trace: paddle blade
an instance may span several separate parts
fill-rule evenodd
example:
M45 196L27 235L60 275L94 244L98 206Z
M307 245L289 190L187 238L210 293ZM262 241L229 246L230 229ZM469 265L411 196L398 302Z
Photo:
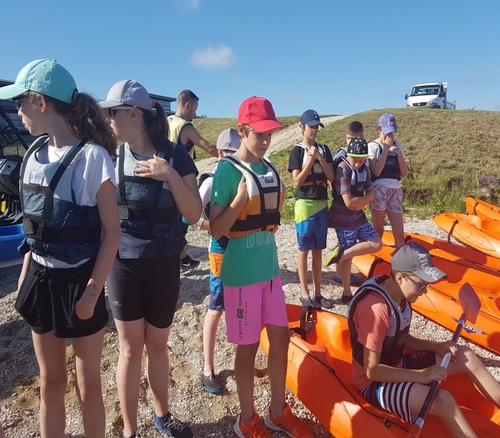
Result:
M460 303L462 307L466 320L474 324L476 321L481 305L480 301L475 291L470 284L466 281L461 287L458 294Z

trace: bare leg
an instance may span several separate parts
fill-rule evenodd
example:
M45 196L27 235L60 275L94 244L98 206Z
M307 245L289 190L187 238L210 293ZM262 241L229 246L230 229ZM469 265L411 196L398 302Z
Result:
M312 257L312 270L313 278L314 292L315 296L321 296L321 286L322 264L322 250L315 249L311 251Z
M444 423L453 437L460 438L474 438L476 435L468 423L453 397L449 392L440 389L437 394L431 407L429 413L439 417ZM412 412L419 412L424 402L429 390L429 386L418 384L414 384L411 390L410 399L410 405Z
M40 370L40 416L41 438L63 438L65 435L65 407L64 400L67 382L66 357L66 339L60 338L56 338L52 331L41 335L32 332L32 336L36 355Z
M205 376L209 376L214 369L214 352L215 348L216 336L218 324L223 312L215 310L208 309L205 318L203 330L204 361L204 370L203 372Z
M371 210L372 223L374 228L378 235L382 238L384 231L385 216L386 212L385 210Z
M398 213L387 211L387 215L391 226L395 241L396 248L398 248L404 244L404 222L402 213Z
M142 357L145 340L145 321L143 318L135 321L120 321L115 319L115 322L119 337L120 350L117 368L116 379L124 425L123 435L128 436L137 431L137 419L142 363Z
M101 362L104 334L104 328L92 335L73 339L73 344L76 360L77 392L82 406L83 420L85 435L89 437L104 438L106 425L101 383Z
M163 416L169 412L168 397L169 373L169 360L167 347L167 343L170 331L170 327L162 329L153 326L146 322L146 347L148 355L147 364L147 375L152 394L155 413L159 417Z
M342 280L343 291L343 295L347 296L351 296L350 280L350 276L352 263L352 258L346 258L342 257L341 261L337 265L337 270L339 273Z
M253 392L254 384L254 376L255 358L259 342L248 345L238 345L237 348L235 362L235 376L240 404L241 411L240 420L243 423L252 419L255 413Z
M309 298L308 281L308 275L307 265L308 255L308 251L303 251L299 250L297 258L297 267L301 288L302 298Z
M359 242L349 248L345 249L340 260L342 261L345 259L351 259L356 256L373 253L381 249L382 245L381 239L377 236L376 238L361 242Z
M288 327L277 326L269 324L266 326L269 340L269 345L268 368L271 387L271 401L270 408L271 412L274 417L283 417L283 410L286 406L285 397L285 387L287 363L287 355L289 343L289 331Z

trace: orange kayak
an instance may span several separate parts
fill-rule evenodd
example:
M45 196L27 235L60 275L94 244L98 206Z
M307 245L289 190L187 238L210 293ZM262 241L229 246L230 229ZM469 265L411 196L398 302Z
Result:
M405 242L413 241L420 244L428 250L431 255L435 255L465 266L472 269L500 274L500 259L483 253L477 250L436 238L416 233L405 233ZM384 244L391 246L396 245L392 231L385 230L382 240Z
M465 202L466 206L467 213L470 215L476 215L484 219L490 219L500 221L500 207L474 197L467 197Z
M480 216L455 213L443 213L434 216L432 219L438 226L461 243L491 256L500 258L500 221L496 221L491 219L481 219Z
M296 334L292 334L288 350L287 383L289 387L319 421L337 438L364 438L368 437L405 438L410 430L410 425L388 413L372 406L366 402L351 382L352 369L349 336L346 318L326 311L315 310L313 314L313 327L304 340ZM469 423L479 437L500 436L500 411L482 396L463 375L449 376L441 386L452 393L463 411ZM441 420L430 414L426 420L421 434L422 438L438 437L443 438L451 437ZM288 321L291 328L300 326L301 306L287 304ZM262 331L260 344L267 355L269 350L269 343L266 330ZM461 312L451 314L459 319Z
M476 292L481 302L481 308L474 326L475 330L461 332L463 337L484 347L500 355L500 274L488 269L473 269L465 263L461 263L438 256L431 251L432 260L435 266L447 273L448 277L440 280L428 286L427 293L421 296L412 306L415 311L427 318L452 331L456 328L456 322L452 316L460 313L461 307L458 300L458 291L465 282L469 282ZM353 257L353 263L361 273L368 277L383 274L390 275L390 264L391 256L396 248L384 244L381 250L376 253Z

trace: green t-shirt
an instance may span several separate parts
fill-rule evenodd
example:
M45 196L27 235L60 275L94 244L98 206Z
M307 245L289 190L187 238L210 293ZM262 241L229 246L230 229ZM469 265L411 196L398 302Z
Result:
M233 287L244 286L271 280L280 273L274 231L258 231L242 237L230 239L222 262L221 277L223 284ZM212 192L211 205L218 204L223 207L227 207L236 196L239 183L243 175L237 168L227 161L221 161L218 166L214 176ZM265 164L251 165L254 171L259 174L267 173Z

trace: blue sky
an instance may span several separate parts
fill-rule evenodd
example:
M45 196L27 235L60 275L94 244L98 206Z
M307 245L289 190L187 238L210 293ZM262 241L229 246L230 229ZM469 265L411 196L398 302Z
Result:
M299 115L308 108L316 109L320 114L350 114L377 108L405 107L404 97L414 83L448 80L449 98L457 101L457 109L500 110L500 0L467 1L461 0L416 1L402 0L387 2L372 0L249 0L85 0L25 0L2 2L2 25L7 28L0 45L0 78L13 80L21 67L32 60L40 58L55 58L72 73L80 90L102 99L112 84L119 80L133 78L142 83L150 92L175 97L182 89L189 88L200 97L198 113L213 117L236 117L239 104L250 95L264 96L272 102L278 116Z

